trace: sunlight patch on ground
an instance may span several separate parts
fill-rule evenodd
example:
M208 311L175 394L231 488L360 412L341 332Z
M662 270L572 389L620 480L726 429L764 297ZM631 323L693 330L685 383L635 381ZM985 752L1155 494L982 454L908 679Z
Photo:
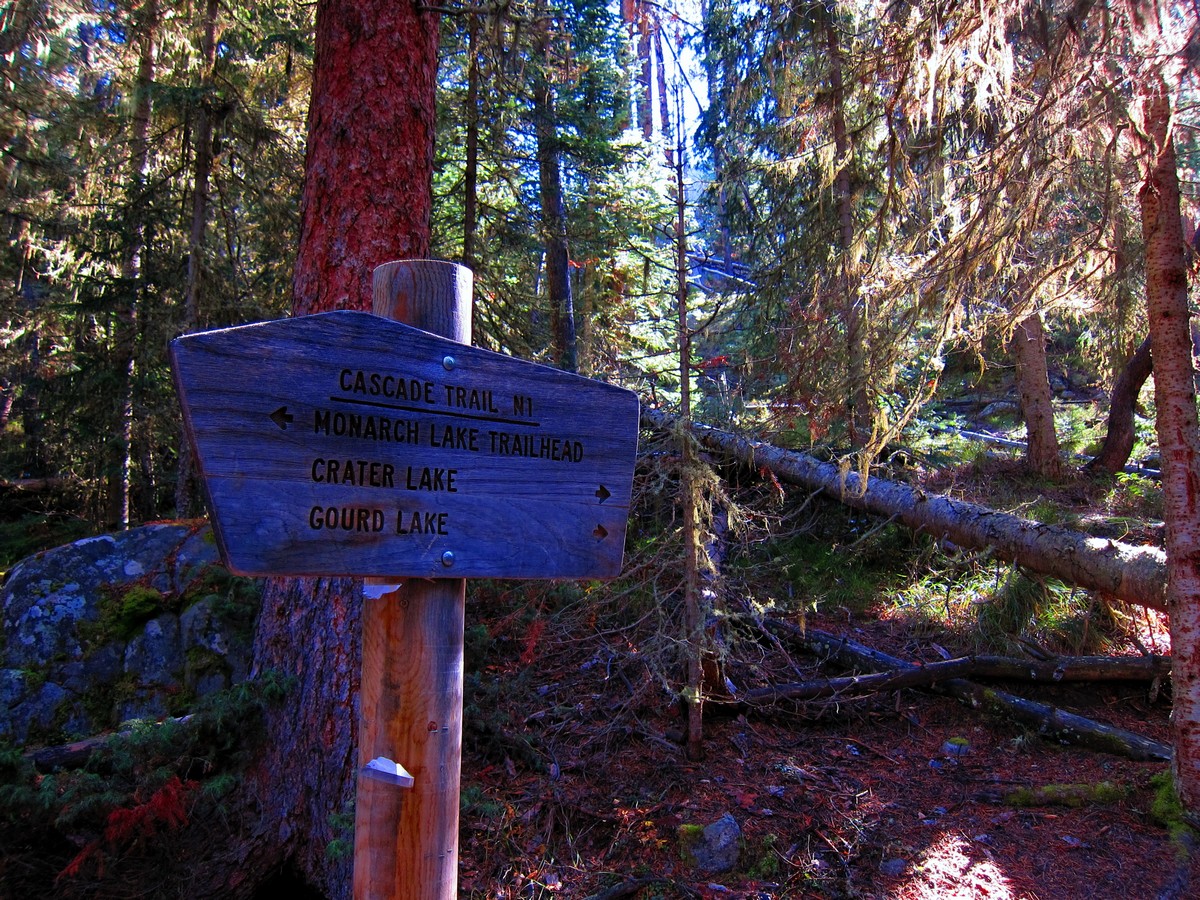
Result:
M945 833L921 855L919 862L912 868L913 876L898 895L906 900L983 900L1017 900L1019 895L1012 888L1007 877L982 846L958 834Z
M1153 654L1170 655L1169 617L1167 613L1155 610L1130 606L1131 630L1146 650Z

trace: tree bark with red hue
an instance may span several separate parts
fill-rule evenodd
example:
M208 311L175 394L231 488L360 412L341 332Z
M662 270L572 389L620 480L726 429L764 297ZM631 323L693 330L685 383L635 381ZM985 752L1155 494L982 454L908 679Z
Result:
M297 315L342 308L370 309L373 267L392 259L421 258L428 255L434 127L434 96L438 39L436 14L418 12L422 7L412 2L325 0L318 7L317 46L306 158L300 246L295 272L293 313Z
M299 315L344 308L370 310L373 268L389 260L426 257L429 249L438 17L405 0L321 0L317 10L315 71L310 112L299 253L294 276L293 313ZM250 883L287 866L332 900L351 895L350 858L333 859L326 851L332 840L351 837L330 820L350 813L355 792L357 723L356 700L360 677L362 593L359 580L345 579L272 579L267 587L254 644L254 673L279 672L295 681L282 705L268 715L266 740L246 785L260 810L256 832L245 840L233 876Z
M1163 73L1153 73L1140 84L1144 180L1139 192L1145 248L1147 307L1155 377L1156 427L1162 464L1162 482L1168 573L1167 593L1172 648L1172 718L1175 784L1186 810L1200 815L1200 426L1198 422L1187 291L1187 269L1180 211L1180 196L1170 91Z

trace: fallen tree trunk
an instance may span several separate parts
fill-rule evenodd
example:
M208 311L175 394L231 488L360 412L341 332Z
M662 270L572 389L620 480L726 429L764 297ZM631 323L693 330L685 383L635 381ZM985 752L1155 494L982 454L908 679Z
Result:
M992 688L982 686L961 678L951 678L937 685L940 689L975 708L988 710L1034 728L1041 735L1140 761L1169 760L1173 754L1170 746L1134 733L1100 723L1049 705L1029 700ZM781 620L767 619L764 624L773 629L783 631L810 651L831 658L848 667L882 668L903 671L923 668L847 639L813 629L803 629Z
M71 481L67 478L57 477L44 477L40 478L0 479L0 492L25 493L37 493L61 489L71 485Z
M109 771L108 760L99 757L112 756L114 739L129 738L133 733L130 729L113 734L103 734L64 744L45 747L23 753L24 758L31 762L39 773L48 774L64 769L82 768L90 763L97 771ZM155 727L166 724L182 727L193 721L192 714L177 718L169 718Z
M915 488L874 477L865 482L856 472L843 473L836 464L822 462L806 454L782 449L707 426L692 425L693 434L705 446L731 455L748 466L766 468L781 480L815 490L855 508L894 519L908 527L963 547L989 550L995 557L1016 563L1025 568L1089 590L1099 591L1121 600L1160 610L1166 610L1166 554L1158 548L1132 545L1093 536L1061 526L1046 525L1011 514L925 492ZM643 421L654 427L669 431L675 424L675 418L656 410L643 408Z
M774 685L744 692L739 699L750 706L782 700L861 696L884 691L918 687L932 687L956 678L977 677L1054 683L1162 679L1170 676L1170 658L1156 656L1134 657L1066 657L1054 660L1026 660L988 655L981 655L940 661L899 669L892 667L886 672Z

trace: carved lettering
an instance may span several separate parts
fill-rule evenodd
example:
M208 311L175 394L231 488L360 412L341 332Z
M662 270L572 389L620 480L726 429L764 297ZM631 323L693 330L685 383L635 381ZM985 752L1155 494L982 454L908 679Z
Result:
M416 511L408 512L398 509L396 521L396 534L425 534L448 535L448 514L444 512L428 512Z
M339 387L344 392L369 396L383 396L391 399L437 404L434 395L434 383L382 373L348 369L342 369L339 378Z
M492 390L446 385L445 390L446 404L450 406L487 413L495 414L499 413L494 404Z
M430 446L475 452L479 452L479 428L451 425L439 425L431 423L429 427Z
M435 491L458 492L455 482L458 470L454 468L426 467L407 466L405 486L411 491Z
M314 413L314 433L319 434L388 442L415 444L419 442L419 426L418 422L367 414L347 413L318 409Z
M309 525L312 530L343 531L361 533L382 532L385 519L383 510L359 507L315 506L310 509Z
M364 460L315 458L312 464L311 474L312 482L345 485L395 488L394 478L395 469L393 464L385 462Z
M558 438L513 432L489 431L490 447L492 453L497 455L534 458L577 463L583 460L584 452L581 441L564 438Z

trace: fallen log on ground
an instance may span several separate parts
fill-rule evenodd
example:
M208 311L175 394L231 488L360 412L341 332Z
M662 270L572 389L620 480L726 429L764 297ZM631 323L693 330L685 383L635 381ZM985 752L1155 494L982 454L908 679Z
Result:
M51 478L45 477L43 478L0 479L0 493L9 492L37 493L64 488L70 485L70 481L65 478L57 477Z
M1023 698L960 678L950 678L938 684L938 688L976 708L990 711L1035 728L1040 735L1140 761L1170 760L1173 751L1168 745L1128 731L1103 724L1052 706ZM906 671L920 667L848 639L814 629L803 629L782 620L768 619L763 622L767 627L783 632L811 652L830 658L849 668L878 668Z
M96 764L92 757L110 754L114 739L127 738L133 734L131 730L99 735L60 745L47 746L28 751L23 754L24 758L33 764L38 773L51 773L64 769L82 768L90 762L94 763L99 770L107 770L107 765L104 760ZM185 726L194 719L190 714L182 717L167 719L157 725L170 724L176 726Z
M1132 657L1067 657L1051 660L1026 660L990 655L980 655L933 662L901 669L891 668L885 672L774 685L745 691L737 698L749 707L788 699L807 700L829 697L852 698L884 691L918 687L933 687L956 678L975 677L1054 683L1129 680L1149 681L1170 677L1170 658L1156 656Z
M766 468L782 481L800 485L867 512L892 518L910 528L963 547L989 550L994 556L1085 589L1099 591L1121 600L1161 610L1166 608L1166 554L1158 548L1125 544L1060 526L1048 525L944 496L927 494L916 488L874 477L865 482L854 472L843 473L836 464L822 462L809 455L772 446L698 423L691 430L702 445L731 455L748 466ZM643 409L643 421L654 427L670 431L678 420L657 410Z

